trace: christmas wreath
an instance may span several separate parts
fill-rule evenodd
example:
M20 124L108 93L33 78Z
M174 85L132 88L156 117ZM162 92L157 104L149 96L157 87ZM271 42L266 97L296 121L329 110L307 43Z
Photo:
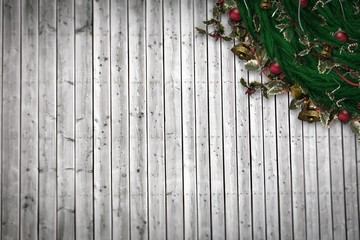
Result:
M205 21L206 29L196 28L199 33L209 35L216 40L221 39L227 41L236 40L232 52L241 59L247 61L245 67L250 71L259 71L269 78L266 83L254 82L247 83L244 79L239 80L247 89L246 93L251 94L260 89L265 97L289 92L293 98L290 104L290 109L302 108L299 119L310 123L320 121L327 126L336 119L344 123L349 123L354 133L360 133L360 57L359 52L360 26L360 0L254 0L218 0L214 5L212 18ZM221 20L223 16L227 17L231 32L227 31Z

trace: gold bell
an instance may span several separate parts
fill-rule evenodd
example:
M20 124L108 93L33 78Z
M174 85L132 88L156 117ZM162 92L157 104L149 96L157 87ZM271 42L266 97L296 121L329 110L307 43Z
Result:
M261 9L267 10L272 8L272 4L271 4L270 0L262 0L262 1L259 6L260 6Z
M300 100L304 98L305 96L305 95L302 91L299 85L298 84L297 82L296 84L290 87L290 93L293 98L297 100Z
M331 48L328 44L324 44L323 49L320 53L322 57L327 58L331 58L332 56L331 52Z
M236 45L230 50L241 59L244 60L250 60L252 57L250 53L251 50L249 46L244 43L240 43Z
M310 123L317 122L315 121L320 121L320 115L317 111L316 109L317 109L313 101L309 100L307 104L304 106L303 107L301 112L299 113L298 118L299 120L306 121Z

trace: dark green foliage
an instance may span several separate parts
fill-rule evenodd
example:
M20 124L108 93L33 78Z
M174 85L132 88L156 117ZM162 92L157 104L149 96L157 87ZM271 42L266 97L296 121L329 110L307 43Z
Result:
M267 53L269 58L280 63L283 72L291 83L297 82L323 111L334 112L341 108L345 108L351 113L355 115L360 113L358 106L360 99L360 87L352 86L347 83L335 72L335 68L351 82L359 85L360 59L360 49L355 46L360 38L360 15L358 11L358 1L353 0L332 0L323 7L319 4L313 9L318 0L309 0L308 6L300 10L300 16L298 12L298 0L279 0L273 1L273 8L269 10L264 10L259 7L261 0L236 0L244 24L252 37L253 41L261 43ZM331 45L332 58L327 60L322 58L318 59L324 43ZM342 42L333 35L340 27L349 37L349 42ZM258 32L254 23L254 19L258 19L260 27Z

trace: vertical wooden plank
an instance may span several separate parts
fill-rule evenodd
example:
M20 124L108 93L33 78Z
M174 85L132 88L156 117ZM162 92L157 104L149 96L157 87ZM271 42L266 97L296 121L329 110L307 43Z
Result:
M128 27L128 22L127 1L119 0L111 0L111 62L112 102L112 186L113 218L113 239L130 239L130 210L129 187L129 117L128 72Z
M279 206L278 199L279 201L278 191L278 167L277 152L278 144L277 146L276 118L275 97L271 97L263 101L263 114L264 148L265 185L266 201L266 233L267 239L280 239L279 226Z
M93 232L94 232L93 217L93 128L93 110L92 97L93 93L92 54L93 19L92 12L92 0L84 0L82 1L75 1L75 79L75 90L76 102L75 123L76 131L75 135L76 149L75 155L76 171L76 186L75 195L76 201L75 205L76 213L75 225L76 239L94 239Z
M319 230L320 229L319 222L319 205L318 201L317 166L318 168L317 161L316 138L316 123L310 123L304 122L303 125L304 135L303 133L304 155L304 167L305 189L306 219L306 234L307 239L320 239Z
M265 197L264 181L265 183L264 172L264 156L263 145L264 141L263 136L263 123L262 100L261 92L257 92L250 96L250 129L251 139L250 143L251 149L250 148L251 161L252 183L252 204L253 226L253 230L254 238L259 239L266 239L266 226L265 222L266 216ZM256 72L249 73L249 81L259 81L260 75Z
M57 237L60 239L75 239L75 214L75 194L74 190L75 184L74 180L75 154L74 109L75 102L74 85L74 4L72 0L64 0L58 1L57 8L57 20L58 24L57 33L57 47L58 51L57 58L57 187Z
M210 160L209 153L209 111L208 107L209 103L208 95L209 91L208 85L207 46L207 38L200 34L196 34L194 43L195 51L195 78L196 110L196 148L197 170L197 194L198 216L198 238L203 239L208 239L212 237L211 226L210 178L210 168L209 164ZM207 18L206 13L206 1L194 1L194 26L201 26L203 20Z
M210 183L212 232L212 238L217 239L225 238L225 224L224 181L224 161L223 156L224 152L223 147L222 97L222 82L227 80L222 78L221 63L221 44L212 38L209 38L207 47L208 49L208 101L209 107L208 111L209 125L209 129L210 173ZM211 18L212 15L213 1L207 1L207 19ZM211 28L209 31L213 31Z
M148 167L149 195L149 239L166 239L166 225L170 226L175 223L175 219L168 219L173 222L166 222L165 170L164 121L164 97L163 54L163 16L162 1L157 0L155 1L149 1L146 7L146 18L147 30L146 34L147 50L147 71L146 76L148 80L147 85L147 104L148 108L147 112L148 120L148 159L149 163ZM172 211L175 209L168 209L180 222L183 214L177 215L179 213ZM171 159L170 161L179 161L181 164L181 159L172 159L170 153L167 159ZM168 189L170 198L175 193ZM165 103L171 105L171 100L167 99ZM170 236L177 233L172 229L173 233L169 232ZM168 146L171 147L171 139ZM171 117L170 122L174 120ZM172 27L168 26L169 30ZM174 101L179 99L173 99Z
M250 125L249 112L249 96L245 94L245 91L239 80L242 78L246 81L248 78L248 73L245 68L243 61L236 61L235 69L236 73L236 97L237 95L236 103L237 125L237 146L238 168L239 215L239 227L240 239L253 239L252 230L252 206L251 181L250 144L250 130L249 123Z
M358 213L360 217L360 184L360 143L359 134L357 134L356 137L355 149L356 153L356 161L357 185L358 203ZM360 228L360 218L359 220L359 230Z
M111 98L110 67L110 32L109 11L110 7L108 1L93 1L94 23L94 33L93 40L94 48L93 59L94 65L93 69L94 73L94 158L94 211L95 217L94 221L95 233L95 239L110 239L112 231L111 214L111 161Z
M344 174L345 192L346 223L347 239L359 239L359 218L358 207L357 184L357 180L356 157L356 151L354 151L354 144L356 140L354 135L350 129L348 125L343 125L342 135L343 149Z
M3 81L3 0L0 0L0 67L0 79L2 83ZM3 97L3 92L2 88L3 84L0 84L0 112L2 113L3 104L3 100L2 95ZM2 153L2 115L0 118L0 152ZM0 186L2 186L2 167L0 169ZM0 207L2 203L2 191L0 191ZM0 228L0 237L2 234L2 223L1 221ZM0 156L0 166L2 166L2 155L1 153ZM0 219L2 215L2 210L0 208Z
M166 174L167 230L167 238L172 239L183 239L183 195L182 168L183 164L182 147L182 113L181 109L182 99L181 93L182 89L181 78L181 46L180 23L180 0L166 0L164 4L164 63L165 71L164 75L165 79L165 120L166 154Z
M19 239L20 222L19 220L20 212L19 206L20 194L20 140L20 123L21 79L20 55L21 47L21 6L19 0L4 0L3 33L4 37L3 42L3 83L2 135L2 217L2 239Z
M277 154L278 172L278 176L279 210L279 220L280 228L279 235L281 239L289 239L293 238L293 230L292 203L291 169L290 148L290 139L289 112L289 94L284 94L276 96L276 100L277 142Z
M195 134L196 130L195 125L195 95L194 64L194 26L193 22L194 10L194 0L182 0L181 3L181 44L181 51L182 92L182 109L183 117L182 121L183 135L183 161L184 201L184 239L196 239L198 235L197 231L197 206L196 167L196 145Z
M290 158L291 156L291 165L292 187L292 200L293 220L293 224L294 238L301 239L306 239L306 227L305 204L304 172L303 155L303 132L302 123L298 119L298 111L291 111L290 115L291 151Z
M131 218L131 238L138 239L148 239L148 223L147 180L148 173L147 154L147 146L146 142L147 138L146 123L146 75L145 71L146 67L145 56L145 1L139 0L128 1L129 5L129 78L129 82L130 128L130 206L131 210L130 214Z
M229 239L235 239L239 238L239 222L238 187L238 172L237 165L238 161L237 154L237 144L236 111L236 86L234 54L230 51L234 44L234 42L227 42L223 41L221 44L222 48L221 48L222 86L222 98L223 120L223 144L224 172L225 210L224 208L225 216L226 229L225 236Z
M39 207L39 239L56 239L56 176L57 172L56 163L56 51L56 1L40 0L39 18Z
M22 60L21 69L22 73L21 108L21 157L22 161L21 168L21 217L21 222L20 237L23 239L37 239L38 235L38 184L38 0L27 0L22 2Z
M344 165L343 160L342 137L342 132L341 123L337 121L332 124L330 131L330 149L331 169L332 199L332 209L333 231L333 235L334 239L346 239L346 215L344 189Z
M332 222L331 187L330 165L329 142L329 133L328 128L324 127L317 123L316 129L317 141L316 145L317 151L317 155L318 169L317 167L318 174L319 212L320 224L319 229L320 235L320 239L333 239Z

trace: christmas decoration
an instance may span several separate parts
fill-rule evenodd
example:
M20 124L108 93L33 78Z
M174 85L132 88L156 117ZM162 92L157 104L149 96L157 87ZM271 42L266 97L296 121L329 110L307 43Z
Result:
M306 8L308 5L308 0L299 0L299 1L301 8Z
M241 43L237 45L236 45L231 49L233 53L241 59L246 60L250 60L252 58L251 54L251 50L248 45L244 44L246 43Z
M290 93L293 98L297 100L300 100L304 98L305 96L303 92L298 84L294 84L294 85L290 87Z
M270 0L262 0L262 1L259 6L260 6L261 9L266 9L264 10L270 9L272 8L272 4L271 4Z
M325 43L323 46L323 48L321 52L320 51L321 56L328 59L332 57L331 50L331 46Z
M281 73L281 69L279 63L275 62L276 63L271 63L269 67L270 72L272 72L272 73L277 75Z
M344 31L340 30L339 30L335 33L335 37L341 41L343 42L347 42L348 41L348 37L346 33Z
M344 110L340 110L337 114L338 119L343 122L345 123L349 122L349 121L351 118L351 114L345 110L343 109Z
M303 104L302 111L299 113L298 118L299 120L306 121L310 123L318 121L320 121L320 115L318 111L317 113L317 108L313 101L309 100L304 106Z
M253 0L226 0L215 5L212 18L204 22L207 27L206 29L197 28L199 33L209 35L216 40L221 39L225 41L235 40L235 45L232 51L242 60L246 61L245 68L249 71L258 71L268 77L268 81L260 82L255 81L248 83L243 79L239 80L246 88L246 94L252 94L259 89L266 98L273 95L290 92L293 98L290 104L290 109L302 108L298 119L309 122L321 121L327 127L332 121L337 119L345 123L349 123L354 133L360 133L360 52L359 48L360 28L360 4L358 0L339 1L331 0L324 1L318 0ZM227 14L230 19L228 28L230 33L226 33L226 27L222 25L221 16ZM234 15L229 14L237 9Z
M229 11L229 18L233 21L237 22L241 20L240 13L239 15L239 11L236 7L232 9Z

